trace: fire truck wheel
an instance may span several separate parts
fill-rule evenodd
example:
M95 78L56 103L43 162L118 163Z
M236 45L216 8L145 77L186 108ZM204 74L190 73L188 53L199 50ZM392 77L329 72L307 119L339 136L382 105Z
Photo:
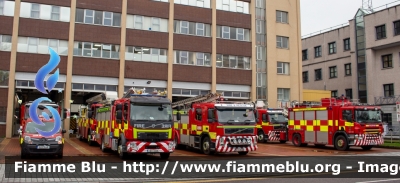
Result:
M103 151L101 152L105 152L108 150L105 148L105 144L104 137L103 135L101 142L100 149Z
M260 143L264 143L265 141L265 135L263 131L261 130L259 130L258 133L258 142Z
M125 152L122 152L122 147L120 144L118 147L118 153L120 158L122 159L126 159L128 156L129 155Z
M248 151L244 152L238 152L239 155L247 155L248 153Z
M160 158L163 159L168 159L170 155L170 153L160 153Z
M203 153L208 155L212 154L210 147L211 143L210 139L208 138L210 137L205 136L207 137L204 137L202 141L202 145L201 149Z
M301 140L301 135L296 133L296 134L293 135L292 142L294 146L299 147L302 145Z
M371 150L373 146L361 146L363 150Z
M21 148L21 159L25 159L27 157L26 152L25 154Z
M349 145L348 145L346 137L342 135L338 135L335 139L335 143L334 145L337 150L344 151L349 149Z

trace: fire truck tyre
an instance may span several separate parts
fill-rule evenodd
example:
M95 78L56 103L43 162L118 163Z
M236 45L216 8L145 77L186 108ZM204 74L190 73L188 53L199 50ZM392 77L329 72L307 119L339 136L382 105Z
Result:
M204 137L202 141L202 145L201 149L203 153L208 155L212 154L210 147L211 146L211 142L208 136Z
M284 140L280 140L280 143L286 143L288 141Z
M21 149L21 159L25 159L27 156L25 152Z
M349 145L348 145L346 137L343 135L338 135L335 139L335 143L334 145L337 150L344 151L349 149Z
M92 131L88 131L88 137L87 138L89 146L92 146L93 145L93 141L91 141L91 137L92 139L91 135L92 137L91 132Z
M261 130L259 130L258 133L258 142L260 143L264 143L265 141L265 135L263 131Z
M363 150L371 150L373 146L361 146Z
M239 155L247 155L248 153L248 151L244 152L239 152L238 151Z
M63 157L63 153L61 153L56 156L60 159L64 158Z
M292 142L294 146L299 147L302 145L301 140L301 135L296 133L296 134L293 135Z
M105 146L105 142L104 137L103 135L101 142L100 149L103 151L101 152L106 152L107 150Z
M128 154L127 153L122 151L122 147L120 144L118 147L118 153L120 158L122 159L126 159L128 156Z
M170 153L160 153L160 158L163 159L168 159L170 155Z

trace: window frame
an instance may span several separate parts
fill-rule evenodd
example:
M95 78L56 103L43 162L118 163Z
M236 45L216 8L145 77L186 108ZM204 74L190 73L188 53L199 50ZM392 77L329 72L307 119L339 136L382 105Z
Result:
M289 49L289 37L282 36L278 36L277 34L277 43L276 47L280 49ZM286 43L287 47L284 47L284 40L288 41ZM277 45L280 43L280 46Z
M350 42L350 38L345 38L347 39L343 39L344 49L344 51L347 51L351 49L350 45L351 43Z
M52 5L51 8L51 18L49 19L56 21L60 21L61 13L61 7ZM53 18L54 15L58 15L58 18L56 19ZM58 7L58 12L54 12L54 9L57 9Z
M381 56L382 64L382 68L384 69L393 68L393 55L391 54L385 54L387 55L383 55ZM384 59L387 58L387 60ZM387 66L384 65L387 64Z
M309 82L308 71L303 71L302 74L302 82L304 83L308 83Z
M338 97L338 90L331 90L331 97L334 98ZM334 96L334 94L335 94L335 95Z
M400 20L395 21L393 22L394 36L400 35Z
M330 79L335 78L337 78L338 74L337 73L337 66L332 66L330 67L329 68L329 73Z
M314 54L315 58L323 57L322 56L322 46L317 46L315 47L314 48ZM319 53L318 55L316 54ZM318 49L318 53L317 51Z
M304 49L303 51L302 49L302 61L304 61L308 60L308 49Z
M136 29L142 30L144 29L143 26L143 16L141 15L134 15L134 24L133 28ZM137 25L140 25L140 28L137 27ZM141 21L138 21L139 20Z
M113 26L113 17L114 13L113 12L103 11L102 14L103 14L102 17L102 25L105 26ZM110 25L106 25L105 22L107 20L108 20L110 21ZM112 16L110 17L106 17L107 12L108 13Z
M331 54L335 54L336 52L336 42L331 42L329 43L328 44L328 53Z
M277 74L280 75L290 75L290 63L288 62L277 62ZM279 72L279 69L281 69L281 72ZM278 65L282 64L281 65L281 66ZM287 70L287 74L286 72Z
M347 88L349 89L345 89L345 96L350 99L354 98L353 97L353 93L352 88ZM351 93L350 94L350 95L347 94Z
M378 40L385 39L386 37L386 26L384 23L383 25L375 26L375 32L376 40Z
M30 18L39 19L40 19L40 4L34 3L30 3L31 5L30 14ZM38 17L33 17L33 13L35 13L33 12L38 13ZM36 5L38 8L38 10L33 10L34 5Z
M351 76L352 75L351 64L352 63L346 63L348 64L344 64L345 70L345 76ZM349 68L347 68L348 65Z
M288 12L286 11L276 10L276 22L279 23L288 24ZM286 21L283 20L283 18L284 16L282 15L286 15ZM277 15L279 14L280 16Z
M384 93L384 97L393 97L394 95L394 84L392 83L388 84L383 84ZM387 94L386 92L388 92L388 96Z
M315 75L314 73L315 77L315 81L321 81L323 79L322 70L320 67L319 69L315 69L314 71ZM319 72L320 77L318 80L317 76L317 72Z

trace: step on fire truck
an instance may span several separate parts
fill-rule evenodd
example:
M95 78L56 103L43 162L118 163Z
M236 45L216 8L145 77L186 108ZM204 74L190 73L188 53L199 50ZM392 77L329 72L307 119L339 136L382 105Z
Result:
M78 121L77 134L77 138L79 138L79 140L87 140L87 141L90 146L95 144L96 142L95 136L96 134L96 130L98 126L96 118L97 114L97 109L101 107L103 107L104 104L98 102L101 101L107 100L106 96L111 97L110 100L112 99L116 99L117 97L117 92L111 92L107 91L107 92L99 94L93 97L86 100L87 106L80 106L80 115Z
M265 109L266 104L262 101L257 101L257 109L259 116L257 124L258 141L261 142L277 141L281 143L286 143L287 139L287 130L288 120L287 118L288 114L286 109L284 108L269 108Z
M166 92L153 91L151 94L146 94L145 89L141 90L137 90L130 88L123 97L112 101L111 100L101 101L105 105L97 109L96 119L98 123L95 139L100 144L100 149L104 152L109 149L113 151L117 151L119 155L122 159L126 158L129 154L160 154L161 159L168 159L171 153L176 149L173 140L173 114L171 106L171 102L166 96Z
M171 107L176 108L180 111L183 108L190 108L188 112L188 116L183 115L179 112L177 114L177 122L175 122L175 128L176 138L174 140L176 144L201 150L205 154L233 152L237 152L241 155L245 155L251 151L256 151L257 147L257 137L256 124L257 114L254 103L238 102L225 102L219 93L211 93L204 96L202 95L173 103Z
M350 146L358 146L365 150L369 150L375 145L381 145L384 141L382 135L384 131L381 119L381 111L380 107L368 104L362 104L356 101L351 101L343 96L339 98L323 98L320 103L310 102L293 104L292 108L289 108L289 127L288 136L290 141L296 146L305 146L309 143L314 144L317 146L332 145L338 150L348 150Z
M36 114L37 112L39 118L45 125L39 125L33 122L31 117L29 114L29 109L33 103L31 101L21 105L20 109L16 111L16 116L19 116L20 124L21 125L19 131L21 151L21 158L24 158L29 155L57 155L59 159L63 157L64 137L61 135L67 131L65 130L61 130L57 133L49 137L44 137L39 134L36 130L37 129L44 131L51 131L54 127L54 119L50 111L45 107L53 107L58 111L61 117L61 107L57 104L53 102L46 102L44 101L39 104ZM43 113L47 114L48 118L42 115ZM64 113L64 119L66 114L66 110Z

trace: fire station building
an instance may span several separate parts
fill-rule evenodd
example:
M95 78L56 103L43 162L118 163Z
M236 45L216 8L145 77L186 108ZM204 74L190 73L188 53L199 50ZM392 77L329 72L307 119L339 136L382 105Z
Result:
M376 7L373 11L359 9L355 14L353 19L348 21L346 25L321 34L312 35L302 39L302 65L303 69L302 74L304 89L330 90L333 97L343 95L353 99L358 99L362 103L368 103L382 106L383 113L383 121L396 127L398 132L399 119L398 114L396 107L396 102L400 102L400 61L400 13L398 13L400 5L388 4L381 7Z
M145 88L147 93L156 90L167 91L170 99L175 101L185 97L191 97L212 92L219 92L231 100L265 100L272 108L282 104L283 102L302 99L300 24L300 0L128 0L0 0L0 136L12 137L20 126L14 116L15 108L25 101L32 101L42 96L35 88L34 79L38 70L50 60L48 47L54 48L61 58L59 67L60 77L56 86L47 97L75 113L76 106L84 104L86 99L97 93L107 91L116 91L120 97L129 88L134 87L138 89ZM66 119L64 125L64 129L70 129L70 119Z

